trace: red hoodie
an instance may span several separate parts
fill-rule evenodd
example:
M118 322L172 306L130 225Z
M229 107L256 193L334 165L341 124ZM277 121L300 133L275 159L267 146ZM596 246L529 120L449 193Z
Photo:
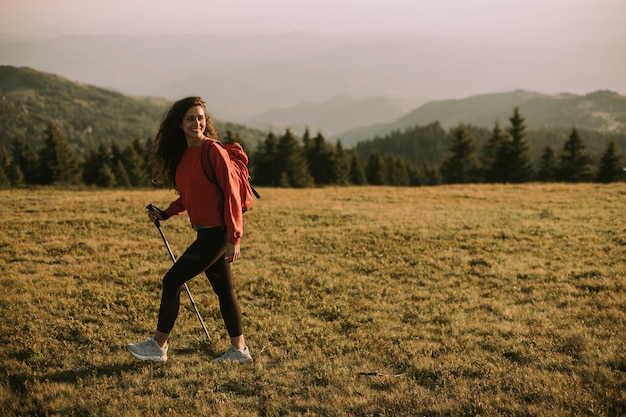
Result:
M230 243L239 244L243 233L243 214L241 206L239 184L236 173L226 161L229 157L226 150L220 146L211 146L209 151L210 167L206 160L204 166L209 176L213 176L212 167L214 170L217 184L209 180L204 173L201 163L203 146L188 147L177 166L175 178L180 197L169 205L165 211L171 216L180 214L187 210L191 224L195 226L226 226L227 235Z

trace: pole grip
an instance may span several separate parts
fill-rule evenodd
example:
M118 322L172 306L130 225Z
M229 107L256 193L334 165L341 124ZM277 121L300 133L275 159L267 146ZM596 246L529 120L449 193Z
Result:
M151 203L147 205L146 208L148 211L153 210L158 211L156 207ZM155 219L153 223L154 223L157 228L160 228L160 222L158 218L156 219Z

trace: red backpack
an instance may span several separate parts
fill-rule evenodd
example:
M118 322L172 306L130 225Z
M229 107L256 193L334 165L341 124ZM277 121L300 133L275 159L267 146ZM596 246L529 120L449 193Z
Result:
M240 144L235 142L231 143L223 143L219 141L206 141L203 145L203 149L201 153L201 166L208 180L217 184L215 175L215 171L210 162L209 153L211 146L215 143L219 144L226 150L229 157L228 162L235 171L240 182L239 186L242 209L245 213L251 206L255 197L260 198L260 196L250 183L250 178L248 166L249 159L247 155ZM204 165L205 160L209 162L210 167L213 172L213 177L209 176ZM206 142L210 144L207 146Z

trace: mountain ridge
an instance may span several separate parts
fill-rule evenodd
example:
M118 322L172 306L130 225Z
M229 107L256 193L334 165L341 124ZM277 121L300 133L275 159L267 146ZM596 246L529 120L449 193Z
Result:
M491 129L497 121L501 127L506 126L514 108L518 107L522 116L526 119L527 129L554 128L570 128L575 127L587 130L626 133L626 97L610 90L600 90L582 95L570 93L561 93L552 95L522 90L510 92L481 94L460 99L438 100L428 102L390 123L362 127L334 135L333 139L341 139L345 146L352 146L361 141L384 136L396 130L402 131L417 125L425 125L437 121L447 130L461 123Z
M5 40L0 46L0 64L31 67L134 96L156 96L172 100L189 95L199 95L205 98L216 117L239 123L273 108L291 107L303 102L325 102L340 93L362 98L384 96L427 97L432 100L475 95L487 91L510 91L517 88L554 94L562 90L579 94L604 88L625 93L626 82L622 74L626 65L626 42L560 43L553 41L507 44L479 39L454 38L391 34L375 35L290 33L279 35L254 36L248 35L107 36L74 36L16 41Z

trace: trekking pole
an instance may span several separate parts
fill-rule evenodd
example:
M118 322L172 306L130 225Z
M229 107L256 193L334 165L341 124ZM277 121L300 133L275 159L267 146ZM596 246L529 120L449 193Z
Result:
M184 286L188 296L195 311L205 333L208 339L211 340L208 332L204 322L194 300L186 282ZM158 230L166 247L173 262L176 263L176 259L166 238L161 228L159 219L155 219L154 224ZM156 207L151 204L146 206L146 209L151 210L156 210Z

